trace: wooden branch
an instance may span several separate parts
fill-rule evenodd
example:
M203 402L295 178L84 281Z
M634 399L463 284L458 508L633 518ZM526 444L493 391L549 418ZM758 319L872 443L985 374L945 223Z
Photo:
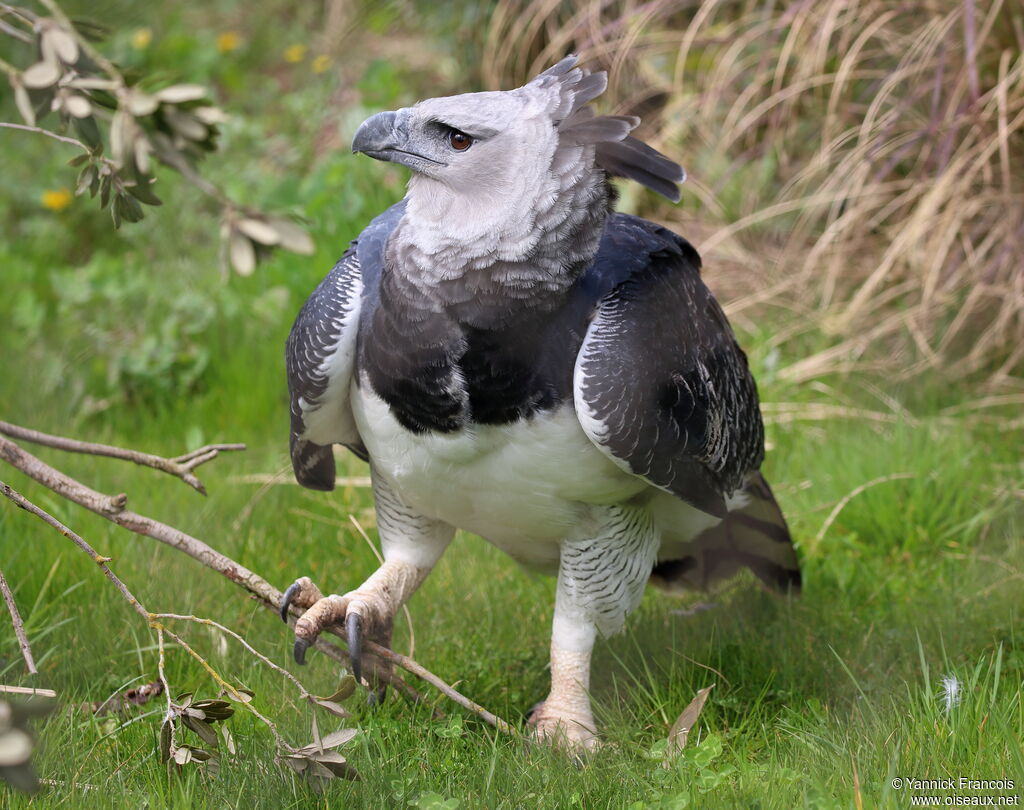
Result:
M208 445L174 458L166 458L133 450L95 443L91 443L44 433L0 420L0 433L37 444L70 452L116 458L162 471L179 478L205 496L205 487L193 473L195 468L217 457L220 452L246 450L246 444L220 444Z
M49 514L31 502L4 482L0 480L0 492L22 509L36 516L56 529L91 557L101 569L105 575L115 586L136 612L148 620L149 614L141 604L132 594L124 583L107 565L111 558L100 556L91 545L76 533Z
M38 673L30 646L24 629L24 625L12 593L4 574L0 570L0 590L7 605L23 657L30 674L34 675Z
M517 734L517 730L505 721L459 693L444 681L421 666L414 660L368 640L364 639L363 645L366 650L379 657L389 661L428 682L452 700L500 731L512 735Z
M31 687L23 687L8 685L0 685L0 693L5 693L21 695L45 697L57 697L57 692L51 689Z
M94 491L72 478L46 464L11 441L0 436L0 458L61 496L76 503L133 532L156 540L184 553L243 588L266 608L277 613L283 594L261 577L203 542L171 526L124 509L128 498L123 495L111 497ZM479 706L413 660L365 639L364 650L390 661L434 686L455 702L501 731L512 734L517 733L513 726ZM336 645L318 637L315 647L336 661L349 665L348 654ZM387 681L406 696L415 691L399 678L393 677ZM343 639L343 632L330 627L327 631ZM109 508L111 503L120 504L118 509ZM293 614L298 616L298 608L292 607Z
M88 542L6 484L0 480L0 492L21 508L35 515L70 539L82 550L89 554L136 612L145 618L148 624L157 631L158 635L160 681L169 697L169 692L164 665L163 634L167 635L198 662L228 695L241 704L270 730L280 751L291 753L295 751L281 736L275 724L262 714L229 683L196 651L186 641L156 620L156 614L150 613L131 593L125 584L107 565L110 559L99 555ZM168 697L168 712L174 710Z

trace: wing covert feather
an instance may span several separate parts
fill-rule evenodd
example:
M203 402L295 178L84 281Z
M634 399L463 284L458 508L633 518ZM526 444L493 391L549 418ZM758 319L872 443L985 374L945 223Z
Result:
M359 259L353 244L307 300L293 326L286 345L286 369L290 396L291 426L290 448L294 472L300 484L313 489L329 490L334 488L335 466L332 448L333 443L343 444L365 459L365 452L357 430L349 401L349 392L354 375L361 293L363 285Z
M690 244L665 229L658 229L659 242L645 265L635 270L600 301L577 359L574 377L574 397L579 421L592 441L619 466L713 515L725 517L727 497L740 488L747 473L758 468L763 458L763 430L756 389L744 354L737 344L725 315L699 276L700 258Z

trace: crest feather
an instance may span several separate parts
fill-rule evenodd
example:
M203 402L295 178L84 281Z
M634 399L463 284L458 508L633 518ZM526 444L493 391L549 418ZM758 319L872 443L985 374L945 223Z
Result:
M592 72L577 66L578 58L572 54L537 76L528 84L557 90L550 109L551 118L559 132L560 143L573 146L595 146L595 165L612 175L631 179L675 202L680 200L680 192L677 185L685 180L686 174L682 167L642 141L628 134L640 124L640 119L634 116L597 116L586 105L607 89L607 75L605 71Z

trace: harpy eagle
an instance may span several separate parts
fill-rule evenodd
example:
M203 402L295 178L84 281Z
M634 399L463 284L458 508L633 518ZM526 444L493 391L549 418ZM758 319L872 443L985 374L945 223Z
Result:
M640 123L634 116L597 116L587 104L606 90L606 73L585 71L571 55L518 89L435 98L368 118L354 136L352 151L411 168L406 198L372 220L301 308L287 342L286 361L291 403L291 456L296 477L307 488L331 490L336 476L332 445L341 444L369 463L384 563L362 585L343 595L324 596L306 576L284 594L283 618L293 605L305 611L295 624L297 660L326 625L345 623L355 675L360 678L362 634L388 645L394 616L433 568L459 528L478 534L526 566L558 574L550 652L551 690L531 717L538 736L582 749L598 744L588 691L594 637L619 631L648 583L701 588L746 566L776 590L799 587L799 571L787 525L759 469L765 450L755 382L722 310L700 278L700 257L687 241L655 223L612 211L615 197L608 175L628 177L677 202L684 172L678 165L628 133Z

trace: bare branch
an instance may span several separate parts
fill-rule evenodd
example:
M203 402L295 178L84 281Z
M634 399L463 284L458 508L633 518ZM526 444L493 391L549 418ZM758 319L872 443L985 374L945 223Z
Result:
M7 605L22 654L29 672L34 675L38 673L20 614L8 583L2 571L0 571L0 590Z
M45 433L6 422L0 420L0 433L37 444L70 452L116 458L162 471L179 478L205 496L206 489L193 472L197 467L217 457L220 452L245 450L247 445L235 443L207 445L175 458L166 458L143 452L103 444L86 442Z
M7 685L0 685L0 694L4 693L33 696L46 697L56 697L57 693L55 690L43 688L31 687L23 687Z
M213 680L233 698L239 702L271 731L279 750L292 753L296 750L284 741L273 722L260 713L197 652L183 639L161 624L156 619L131 593L122 580L106 565L110 558L102 557L80 536L0 480L0 492L21 508L37 516L69 538L82 550L90 555L133 608L138 613L158 632L158 644L160 651L159 667L161 683L169 694L164 665L163 633L171 638L206 670Z
M101 569L106 577L113 583L133 608L148 621L148 613L138 600L134 597L120 578L111 570L107 564L111 558L100 556L92 546L79 535L46 512L31 502L4 482L0 480L0 494L4 495L18 506L43 520L73 542L83 551L90 555Z
M168 613L153 614L153 619L168 619L186 621L213 627L229 635L239 642L246 650L270 668L290 681L300 693L300 698L315 703L315 696L291 673L272 661L249 644L241 635L227 627L211 619L188 615Z
M133 532L156 540L184 553L245 589L266 608L277 613L283 594L261 577L203 542L171 526L124 509L126 496L109 497L96 492L41 461L11 441L0 437L0 458L20 470L59 495L80 505ZM433 685L455 702L501 731L512 734L517 733L511 725L464 696L444 681L414 661L368 640L363 641L367 651L391 662ZM331 658L348 665L348 655L337 646L321 638L314 645ZM406 696L419 695L400 678L392 677L387 681ZM122 509L112 511L103 504L122 499ZM327 630L342 639L344 633L334 628Z
M38 127L7 122L0 122L0 128L6 128L40 134L66 144L75 146L81 149L86 153L90 153L89 148L82 142L77 139L57 134L57 133Z

